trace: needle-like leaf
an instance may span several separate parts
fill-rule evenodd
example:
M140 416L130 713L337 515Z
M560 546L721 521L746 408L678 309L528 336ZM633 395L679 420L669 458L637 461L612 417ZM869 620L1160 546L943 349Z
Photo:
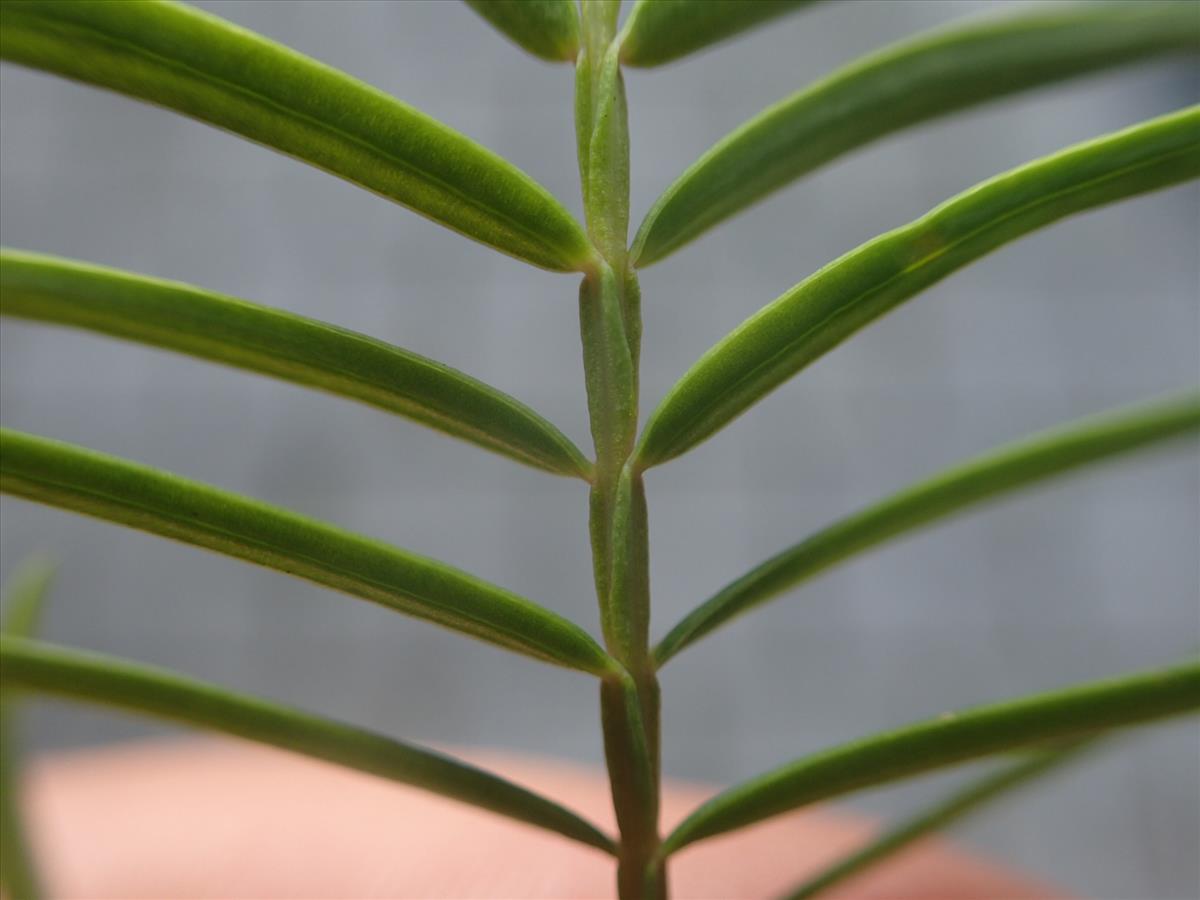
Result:
M429 750L422 749L356 727L227 690L163 670L32 640L2 637L0 651L6 685L16 688L112 706L196 727L210 729L356 769L419 788L542 828L611 853L613 842L592 825L561 806L501 778Z
M669 392L647 422L637 454L642 469L680 455L724 426L797 372L888 311L981 256L1036 229L1073 214L1200 176L1200 105L1076 146L1020 167L975 186L909 224L874 239L829 264L751 317L707 352Z
M579 25L578 8L573 0L464 0L468 5L505 35L531 54L553 62L574 60L579 48Z
M79 447L0 428L0 490L27 499L79 512L192 544L292 574L533 657L578 670L604 675L620 670L587 633L569 621L514 594L444 564L257 501Z
M4 606L3 613L0 617L0 632L21 637L28 637L36 634L41 620L44 602L55 573L55 564L47 558L36 557L23 563L5 585L3 590Z
M8 691L7 670L1 670L4 678L0 683L0 886L5 896L14 900L38 900L43 894L20 806L22 764L14 720L14 698ZM40 620L44 599L54 574L54 565L45 559L34 559L21 566L3 590L4 607L0 633L19 638L29 637L35 633Z
M469 237L543 268L564 271L590 269L594 253L579 224L549 192L508 162L427 115L339 71L210 14L175 3L147 0L96 3L89 0L6 0L0 7L0 57L152 102L232 132L306 162L406 206Z
M999 448L915 484L855 514L842 519L771 558L727 586L679 622L655 649L655 659L659 665L719 626L804 581L865 550L993 498L1084 465L1185 434L1200 432L1200 392L1167 401L1086 419Z
M688 816L664 842L662 851L665 856L699 840L751 824L815 802L988 755L1154 720L1200 709L1200 660L1181 665L1087 684L956 713L843 745L780 767L717 795Z
M760 113L721 140L692 165L657 200L640 227L630 256L634 264L645 267L663 258L728 217L839 156L906 127L986 101L1143 58L1181 52L1200 53L1200 16L1191 2L1126 1L1058 6L1001 18L988 17L907 40L850 65Z
M449 367L372 338L327 324L181 284L33 253L0 249L0 314L84 328L202 357L346 396L404 416L532 466L560 474L589 478L591 465L576 446L553 425L511 397Z
M630 13L620 39L622 62L634 66L655 66L672 61L715 43L725 40L779 16L815 2L815 0L638 0Z
M929 834L943 830L990 803L1076 759L1094 743L1094 739L1084 739L1060 748L1035 752L1022 761L1012 764L969 784L927 810L889 829L864 847L808 881L786 896L785 900L807 900L893 856Z

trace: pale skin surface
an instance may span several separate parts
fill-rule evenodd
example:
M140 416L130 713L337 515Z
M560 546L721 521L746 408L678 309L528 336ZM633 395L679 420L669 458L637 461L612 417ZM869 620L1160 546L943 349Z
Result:
M416 790L272 749L220 739L153 742L47 757L32 764L25 796L31 808L33 838L45 867L50 896L67 898L450 898L611 898L614 893L614 863L597 850ZM871 831L871 824L842 814L816 811L786 816L737 834L710 840L682 852L670 865L674 897L747 899L773 896L853 848ZM937 841L928 841L826 896L862 900L1045 900L1065 895ZM490 752L457 753L547 795L612 829L611 809L604 777L596 770ZM665 795L664 825L670 826L712 791L691 785L669 785Z

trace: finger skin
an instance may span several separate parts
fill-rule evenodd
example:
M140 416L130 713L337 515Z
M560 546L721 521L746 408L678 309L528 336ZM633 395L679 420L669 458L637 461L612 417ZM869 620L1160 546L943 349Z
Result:
M27 788L33 842L45 868L51 896L94 900L175 897L204 898L612 898L614 865L602 853L425 793L268 748L228 740L190 739L150 742L47 756L33 763ZM672 891L676 898L754 898L775 896L857 846L874 830L868 821L819 810L788 816L684 850L671 865ZM860 900L1048 900L1066 895L931 839L827 896ZM612 813L606 785L600 772L562 763L491 752L455 750L477 764L538 790L612 828ZM665 796L664 825L671 826L713 791L709 788L676 783Z

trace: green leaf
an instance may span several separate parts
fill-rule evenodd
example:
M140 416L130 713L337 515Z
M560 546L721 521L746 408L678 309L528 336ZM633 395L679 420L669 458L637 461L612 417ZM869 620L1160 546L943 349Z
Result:
M643 468L677 457L721 428L792 376L869 323L960 268L1020 236L1079 212L1200 176L1200 105L1073 147L1025 165L973 187L911 223L872 240L831 263L752 316L711 349L673 387L647 422L637 454Z
M5 585L3 590L4 604L3 616L0 620L0 632L21 637L28 637L36 634L41 621L44 599L54 578L56 567L53 561L45 557L34 557L21 565Z
M441 563L266 504L96 452L0 428L0 491L140 529L286 572L539 659L595 674L610 674L618 668L589 635L573 623L514 594Z
M22 767L20 749L17 745L13 698L8 692L8 671L3 669L4 680L0 684L0 885L5 895L13 900L38 900L43 894L20 807ZM54 574L54 566L49 560L36 558L23 564L4 587L5 607L0 634L24 638L34 634L40 621L44 600Z
M1034 753L1018 763L1006 766L966 786L922 813L893 827L861 849L805 883L787 896L785 900L807 900L877 864L893 856L922 838L961 820L981 807L1077 759L1084 750L1092 747L1092 739L1072 743L1065 747Z
M638 0L630 14L622 33L621 42L622 62L634 66L655 66L674 60L814 2L814 0Z
M610 853L614 852L612 841L589 823L559 805L496 776L428 750L421 749L366 730L245 695L159 669L40 642L6 637L0 639L0 657L6 682L11 687L112 706L192 726L214 730L352 768L407 784L551 831Z
M979 103L1147 57L1178 52L1200 53L1200 19L1194 3L1141 1L1069 5L954 25L895 45L853 63L762 112L717 143L675 181L655 203L640 228L630 258L644 267L661 259L725 219L831 160L893 132Z
M451 368L377 340L335 326L180 284L53 257L5 249L0 251L0 314L80 327L221 362L345 396L399 414L525 463L551 472L588 478L592 467L575 445L550 423L513 398Z
M678 623L654 650L659 665L719 626L792 587L869 548L1006 493L1082 466L1168 439L1200 431L1200 393L1192 393L1173 400L1085 419L999 448L915 484L855 514L842 519L772 557L721 590Z
M95 3L90 0L6 0L0 7L0 57L158 104L268 146L366 188L496 249L544 268L563 271L590 269L594 253L580 226L549 192L505 160L423 113L339 71L210 14L183 5L152 0Z
M1200 660L1170 668L1140 673L955 713L843 745L788 764L717 795L693 812L663 843L664 856L691 843L849 792L880 785L972 759L1050 741L1056 741L1200 710Z
M579 49L579 25L577 5L571 0L464 0L467 4L506 36L531 54L553 62L574 60Z

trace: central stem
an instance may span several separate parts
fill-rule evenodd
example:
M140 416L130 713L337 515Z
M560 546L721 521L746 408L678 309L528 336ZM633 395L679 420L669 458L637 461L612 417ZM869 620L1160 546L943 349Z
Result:
M627 264L629 161L626 101L615 33L620 0L582 0L583 46L576 65L576 122L580 170L588 232L600 258L580 288L580 323L591 426L597 459L590 497L589 526L602 629L609 652L624 665L624 675L607 679L601 684L601 713L607 762L619 831L618 890L622 900L658 900L666 896L666 876L658 860L659 762L659 687L648 645L649 597L647 512L642 478L631 462L638 420L638 362L640 351L640 295L636 277Z

